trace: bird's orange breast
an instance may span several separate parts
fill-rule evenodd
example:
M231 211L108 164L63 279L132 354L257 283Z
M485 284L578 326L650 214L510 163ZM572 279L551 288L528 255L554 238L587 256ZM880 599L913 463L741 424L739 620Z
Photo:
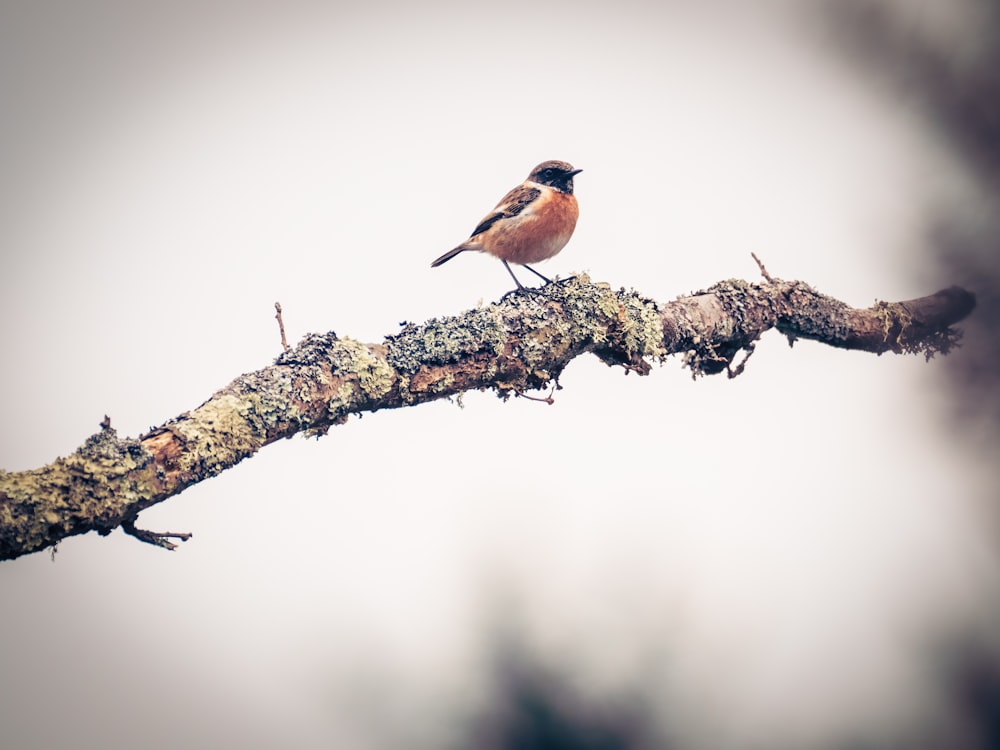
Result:
M561 251L572 235L578 218L578 205L574 196L549 188L522 213L496 222L488 231L479 237L483 250L505 261L521 264L536 263L552 257Z

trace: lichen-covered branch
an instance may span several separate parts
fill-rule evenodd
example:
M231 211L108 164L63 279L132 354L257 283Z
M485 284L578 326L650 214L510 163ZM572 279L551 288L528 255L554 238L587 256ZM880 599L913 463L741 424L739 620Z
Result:
M633 291L615 290L582 276L452 317L411 324L377 344L366 344L331 333L309 336L261 370L238 377L203 404L136 439L118 437L108 421L75 452L36 470L0 473L0 559L10 559L51 546L65 537L90 531L106 534L120 526L140 540L171 548L167 538L187 538L185 534L159 534L135 528L139 512L235 465L271 442L300 433L322 434L354 413L409 406L474 390L492 389L505 397L552 384L571 360L589 351L607 363L647 375L651 362L679 353L695 375L742 371L731 365L765 331L773 327L791 338L811 338L834 346L876 352L947 353L960 335L951 326L971 312L974 296L956 287L910 302L877 304L865 310L854 309L803 284L772 279L760 284L731 280L671 302L657 303Z

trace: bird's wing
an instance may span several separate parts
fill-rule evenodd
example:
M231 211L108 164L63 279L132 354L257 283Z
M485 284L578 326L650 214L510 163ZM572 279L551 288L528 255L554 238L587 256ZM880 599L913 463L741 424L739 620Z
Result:
M480 222L470 236L474 237L486 231L497 221L502 218L508 218L518 215L528 206L537 199L541 192L538 188L530 187L522 184L516 187L506 194L492 212Z

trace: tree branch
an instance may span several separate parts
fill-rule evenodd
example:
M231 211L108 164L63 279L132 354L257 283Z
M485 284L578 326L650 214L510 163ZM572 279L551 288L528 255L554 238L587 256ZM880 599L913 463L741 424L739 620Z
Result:
M184 539L185 534L161 534L135 529L135 518L143 510L242 461L269 443L300 433L322 435L352 414L408 406L476 390L492 389L505 398L554 383L569 361L589 351L610 365L648 375L651 363L679 353L694 375L742 372L754 343L764 331L775 327L790 339L809 338L838 347L874 352L947 353L961 336L951 326L969 314L976 304L972 294L956 287L908 302L880 303L861 311L817 292L804 283L767 277L761 285L735 279L661 305L632 291L616 291L583 275L452 317L408 325L376 345L328 334L309 334L299 345L281 354L272 365L237 378L201 405L136 439L119 438L108 421L74 453L35 470L0 473L0 559L10 559L49 547L65 537L90 531L107 534L119 526L143 541L172 549L168 537ZM735 370L731 365L741 350L747 354Z

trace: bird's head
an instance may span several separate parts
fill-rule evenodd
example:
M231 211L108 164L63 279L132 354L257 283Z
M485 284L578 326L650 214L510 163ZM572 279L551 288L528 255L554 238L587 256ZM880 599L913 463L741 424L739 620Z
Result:
M573 177L582 171L563 161L549 160L542 163L535 167L529 175L528 181L548 186L565 193L573 194Z

